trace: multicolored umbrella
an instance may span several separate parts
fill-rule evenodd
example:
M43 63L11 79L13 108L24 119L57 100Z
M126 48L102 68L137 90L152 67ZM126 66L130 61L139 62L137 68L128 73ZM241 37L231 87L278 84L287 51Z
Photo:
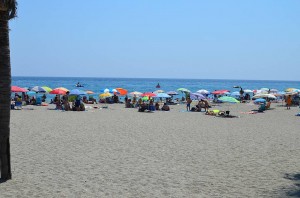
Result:
M62 90L66 92L70 91L66 88L62 87L59 87L54 89L56 89Z
M46 90L47 93L48 91L48 93L52 91L52 89L51 88L46 86L42 86L42 88Z
M31 88L30 91L39 92L39 93L43 93L47 92L43 87L37 86L35 86Z

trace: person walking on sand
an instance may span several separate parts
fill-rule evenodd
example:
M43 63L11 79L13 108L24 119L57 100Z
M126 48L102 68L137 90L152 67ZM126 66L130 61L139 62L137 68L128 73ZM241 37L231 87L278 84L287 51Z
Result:
M192 102L193 101L189 98L191 97L187 97L187 101L186 99L187 103L187 106L186 104L187 110L188 111L190 111L190 106Z
M287 109L290 109L291 103L292 105L292 100L291 95L288 95L286 99L286 103Z

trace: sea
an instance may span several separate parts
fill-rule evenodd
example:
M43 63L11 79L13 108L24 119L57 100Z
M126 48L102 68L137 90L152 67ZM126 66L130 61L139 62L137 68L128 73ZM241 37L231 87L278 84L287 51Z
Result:
M136 91L143 92L152 92L160 89L166 92L171 91L175 91L179 88L185 88L193 92L203 89L210 91L226 89L232 92L235 91L239 91L239 89L233 86L238 86L244 89L249 89L254 90L263 88L276 89L280 91L283 91L288 88L300 88L300 81L287 81L265 80L235 80L213 79L172 79L150 78L110 78L78 77L24 77L12 76L12 85L29 88L35 86L47 86L53 89L59 87L64 87L70 90L74 89L89 90L94 91L96 96L105 88L111 89L120 87L128 90L128 92ZM75 87L78 82L85 87ZM156 88L157 84L159 84L161 88Z

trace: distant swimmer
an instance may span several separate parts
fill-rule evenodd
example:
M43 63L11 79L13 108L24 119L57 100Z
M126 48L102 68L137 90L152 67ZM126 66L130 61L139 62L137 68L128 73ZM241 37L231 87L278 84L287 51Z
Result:
M80 83L79 81L76 85L76 87L82 87L84 86L80 84Z
M158 83L156 86L156 88L160 88L160 84Z

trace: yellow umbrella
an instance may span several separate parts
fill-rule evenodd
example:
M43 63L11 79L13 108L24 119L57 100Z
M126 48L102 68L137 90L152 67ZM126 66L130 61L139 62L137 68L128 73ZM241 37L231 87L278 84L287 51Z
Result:
M101 94L98 96L102 99L108 98L109 97L113 97L111 96L113 95L108 92Z
M287 92L293 92L293 90L297 89L295 88L288 88L284 91Z

